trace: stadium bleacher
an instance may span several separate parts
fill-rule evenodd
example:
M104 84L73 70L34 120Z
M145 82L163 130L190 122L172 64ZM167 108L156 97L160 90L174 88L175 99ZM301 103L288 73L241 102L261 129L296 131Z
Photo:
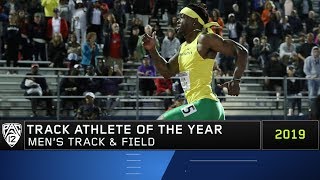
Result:
M249 62L248 68L245 72L245 76L241 85L241 94L237 97L226 96L226 101L222 103L225 109L227 116L253 116L258 115L270 117L275 116L280 116L282 117L286 115L285 97L282 95L278 101L275 96L271 96L269 95L275 93L264 89L264 79L260 78L253 78L262 76L262 70L253 62ZM164 112L163 104L163 98L154 96L150 97L142 97L136 94L138 81L136 77L136 71L140 63L136 62L132 63L125 63L123 72L125 77L121 87L119 98L119 104L113 111L112 117L122 117L129 116L138 118L142 116L149 117L154 117L158 116ZM19 61L19 67L15 68L4 67L6 60L0 60L0 118L13 117L29 117L31 111L30 102L23 96L24 90L20 90L20 84L23 78L23 75L30 71L30 64L34 63L34 61ZM46 61L36 61L39 65L44 67L40 67L40 73L46 77L50 89L54 95L54 106L57 107L57 94L59 78L55 73L56 71L60 71L66 74L69 68L46 68L52 62ZM306 114L308 110L308 101L307 96L303 96L302 103L303 110ZM168 29L168 22L161 20L159 24L164 32ZM12 69L17 70L17 74L5 75L8 70ZM314 10L319 13L318 1L314 0ZM178 9L181 9L184 1L180 0L178 2ZM149 24L154 25L158 20L156 19L151 19ZM135 107L140 104L137 102L144 102L144 107ZM228 31L227 33L226 27L223 32L224 36L227 37ZM40 113L44 116L44 110ZM128 30L126 36L128 38ZM307 95L305 91L303 95ZM222 77L227 78L231 77Z

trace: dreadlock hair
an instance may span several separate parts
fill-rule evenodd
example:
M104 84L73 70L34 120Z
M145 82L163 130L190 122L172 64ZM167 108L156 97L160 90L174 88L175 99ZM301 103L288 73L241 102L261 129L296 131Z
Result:
M186 6L191 9L197 13L201 18L203 20L205 24L208 23L209 18L209 14L207 13L207 9L206 5L201 3L195 4L196 3L192 3Z

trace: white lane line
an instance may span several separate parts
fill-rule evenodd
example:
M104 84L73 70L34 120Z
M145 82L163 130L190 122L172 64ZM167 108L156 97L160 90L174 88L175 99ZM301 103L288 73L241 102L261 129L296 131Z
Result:
M131 156L137 156L142 154L135 153L137 154L131 153L133 154L126 154L124 155Z
M141 162L141 160L127 160L125 161L132 162Z
M125 173L128 175L139 175L143 173L141 173Z
M134 166L129 166L125 168L132 169L140 169L142 167Z

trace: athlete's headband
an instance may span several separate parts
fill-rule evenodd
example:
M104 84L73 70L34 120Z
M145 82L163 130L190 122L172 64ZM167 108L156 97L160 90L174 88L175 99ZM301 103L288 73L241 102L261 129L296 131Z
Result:
M194 11L190 8L186 7L184 8L179 12L186 15L192 18L197 18L199 23L203 26L203 28L207 29L208 33L212 33L212 34L214 33L211 28L211 26L216 26L220 27L220 25L216 22L210 22L206 24L204 22L202 18Z

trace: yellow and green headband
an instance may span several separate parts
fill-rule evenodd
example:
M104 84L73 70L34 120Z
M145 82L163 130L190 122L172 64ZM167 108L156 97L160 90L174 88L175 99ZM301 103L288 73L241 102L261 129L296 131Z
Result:
M186 7L184 8L179 12L186 15L192 18L197 18L199 23L203 26L203 28L207 29L208 33L212 33L212 34L214 33L211 28L211 26L219 26L217 27L221 26L216 22L210 22L205 24L202 18L194 11L190 8Z

